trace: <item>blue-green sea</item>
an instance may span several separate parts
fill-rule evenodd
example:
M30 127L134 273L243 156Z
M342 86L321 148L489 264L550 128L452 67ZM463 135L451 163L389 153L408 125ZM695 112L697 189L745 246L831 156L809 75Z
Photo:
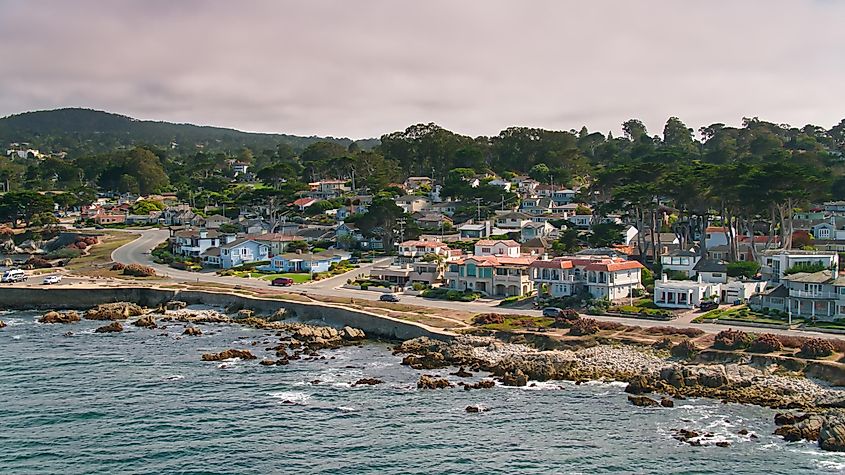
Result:
M786 443L773 435L773 410L701 400L677 401L675 408L637 408L629 404L620 384L544 383L532 388L497 387L490 390L416 390L419 372L400 365L386 343L369 342L362 346L322 351L327 360L293 361L288 366L264 367L256 361L201 362L201 353L233 348L249 348L261 357L278 339L270 332L227 325L203 325L204 336L179 338L182 324L151 330L128 326L121 334L93 334L100 322L85 321L69 325L36 324L36 313L0 313L9 326L0 330L0 474L461 474L654 473L773 474L838 473L845 470L845 454L823 453L812 443ZM693 447L674 440L670 431L681 428L713 433L713 440L729 440L730 447ZM352 387L350 383L364 377L376 377L386 382L377 386ZM490 410L477 414L467 414L466 405L482 405ZM759 436L755 438L736 434L744 428Z

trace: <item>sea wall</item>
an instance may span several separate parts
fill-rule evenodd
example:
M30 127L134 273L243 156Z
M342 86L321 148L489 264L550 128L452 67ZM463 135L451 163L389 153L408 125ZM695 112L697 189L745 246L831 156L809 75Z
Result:
M296 318L305 321L318 321L328 325L337 326L347 325L364 330L368 335L397 340L406 340L422 336L449 341L453 335L442 330L365 311L328 303L298 302L245 296L224 292L161 289L142 287L78 288L54 287L33 288L29 287L0 287L0 309L11 310L60 310L65 309L84 310L103 303L126 301L149 307L156 307L170 300L179 300L187 303L240 308L253 310L258 314L270 314L282 308L294 314Z

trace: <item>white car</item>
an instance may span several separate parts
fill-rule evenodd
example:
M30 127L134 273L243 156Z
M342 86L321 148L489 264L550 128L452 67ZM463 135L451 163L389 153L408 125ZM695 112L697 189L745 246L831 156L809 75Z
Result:
M42 283L45 285L57 284L61 282L62 280L62 276L60 275L51 275L44 278Z

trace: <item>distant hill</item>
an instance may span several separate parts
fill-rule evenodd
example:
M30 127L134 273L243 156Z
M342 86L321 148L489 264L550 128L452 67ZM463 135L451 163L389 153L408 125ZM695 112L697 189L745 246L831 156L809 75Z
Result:
M185 153L192 153L196 150L236 152L246 146L256 152L274 148L280 143L286 143L298 151L317 141L331 141L347 146L354 142L348 138L318 137L314 136L308 137L283 134L269 134L244 132L232 129L155 121L146 121L108 112L79 108L64 108L60 109L28 112L0 118L0 146L4 147L10 143L31 143L32 147L50 151L66 150L70 153L99 153L123 147L142 145L169 148L175 143L177 149ZM377 138L357 141L361 148L368 149L378 144Z

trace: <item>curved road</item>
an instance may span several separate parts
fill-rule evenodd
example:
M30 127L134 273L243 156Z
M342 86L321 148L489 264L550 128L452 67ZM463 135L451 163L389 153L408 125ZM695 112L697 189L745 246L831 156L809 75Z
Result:
M151 250L169 238L169 230L151 229L140 231L128 231L141 235L138 239L115 250L112 254L112 260L126 264L136 263L152 267L161 275L182 282L211 282L235 286L261 288L266 289L270 283L264 280L217 276L214 272L194 272L177 270L163 265L154 263L150 255ZM825 338L845 338L845 335L798 330L775 329L725 325L690 323L695 314L688 314L672 321L660 321L604 316L589 316L594 319L644 327L669 326L679 328L697 328L712 334L729 328L760 333L790 334L804 336L817 336ZM368 275L373 264L365 264L351 272L320 281L296 285L289 288L289 291L303 294L319 300L319 296L349 297L364 300L378 300L381 293L340 288L350 276L360 274ZM501 309L496 306L499 301L459 302L427 299L417 296L402 295L402 303L423 307L446 309L477 313L502 312L527 315L539 316L541 311L530 309Z

